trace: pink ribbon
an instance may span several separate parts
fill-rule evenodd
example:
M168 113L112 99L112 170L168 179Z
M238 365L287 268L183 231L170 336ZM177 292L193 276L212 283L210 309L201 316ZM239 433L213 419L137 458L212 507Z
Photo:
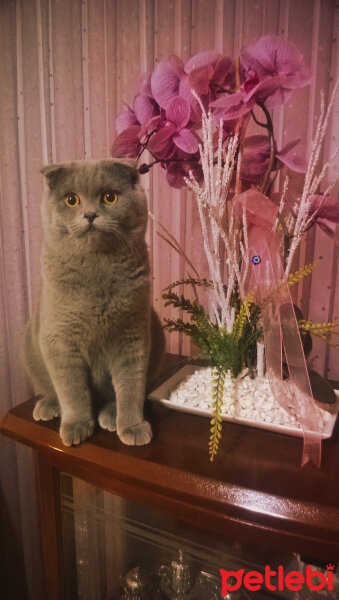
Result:
M303 431L304 445L301 466L313 461L316 466L321 467L321 431L317 409L311 388L305 357L288 284L284 272L281 257L281 240L271 231L279 209L266 197L255 189L251 189L234 198L236 212L240 215L245 207L248 227L250 268L244 286L244 295L252 291L254 301L260 306L265 348L267 374L274 397L283 408L297 419ZM283 353L289 376L289 380L283 380Z

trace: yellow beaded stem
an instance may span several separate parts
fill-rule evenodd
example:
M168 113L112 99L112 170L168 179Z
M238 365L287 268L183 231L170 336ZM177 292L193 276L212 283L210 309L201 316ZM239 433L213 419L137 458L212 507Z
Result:
M246 321L246 317L248 316L250 306L253 302L252 296L253 295L251 291L241 304L239 312L235 321L233 330L235 334L236 339L240 339Z
M210 461L213 461L215 456L218 452L221 435L222 426L221 411L222 406L225 377L225 373L221 367L215 367L213 372L212 385L212 415L210 431L209 449Z
M315 263L311 263L300 269L299 269L293 273L289 274L288 279L288 285L291 286L293 285L308 275L311 274L316 267L318 263L318 261L313 262Z
M290 287L297 283L302 279L312 273L316 267L318 263L318 261L313 262L315 263L311 263L293 273L289 274L287 278L287 282ZM283 282L278 283L276 287L265 297L263 299L261 303L262 308L267 302L271 300L273 293L278 293L279 290L285 285L285 281L281 281Z
M323 334L331 333L339 335L338 329L339 325L332 322L314 322L310 320L300 319L298 323L299 328L304 331L308 331L316 335L316 334L320 335Z

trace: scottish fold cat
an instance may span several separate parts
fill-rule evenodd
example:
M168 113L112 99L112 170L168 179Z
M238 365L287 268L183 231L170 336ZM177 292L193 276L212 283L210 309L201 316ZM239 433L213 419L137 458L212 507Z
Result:
M39 308L27 328L25 339L25 358L28 372L37 394L41 395L35 406L33 415L36 420L49 420L61 415L60 437L65 445L78 444L93 434L96 418L101 427L110 431L116 430L121 442L131 445L142 445L150 442L152 435L150 424L144 420L143 409L147 381L156 371L164 349L164 339L161 325L150 305L150 267L145 235L147 220L147 205L144 193L138 181L138 174L133 162L128 160L107 159L98 161L80 161L46 166L41 170L48 182L42 204L44 239L42 258L42 289Z

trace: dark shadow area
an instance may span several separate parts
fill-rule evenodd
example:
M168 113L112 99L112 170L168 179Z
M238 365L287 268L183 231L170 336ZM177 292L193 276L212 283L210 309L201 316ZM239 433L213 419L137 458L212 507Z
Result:
M0 598L3 600L28 600L28 594L26 584L24 561L22 545L17 531L10 517L1 489L0 490Z

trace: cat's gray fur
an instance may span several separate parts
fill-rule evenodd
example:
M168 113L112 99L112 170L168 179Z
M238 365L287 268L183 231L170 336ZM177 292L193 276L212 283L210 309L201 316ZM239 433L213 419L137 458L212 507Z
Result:
M37 393L42 395L34 409L34 419L49 420L61 414L60 436L65 445L78 444L94 432L96 417L101 427L116 432L123 443L131 445L147 444L152 438L151 428L143 414L147 372L154 373L164 348L162 328L150 305L150 268L145 236L147 221L147 203L134 165L130 160L107 159L99 161L82 161L48 166L42 169L48 184L42 203L44 242L42 257L42 271L43 283L39 308L27 328L25 340L25 354L27 368ZM111 189L118 193L118 201L110 207L102 202L102 193ZM63 198L72 191L80 197L80 205L75 208L67 207ZM91 223L85 214L93 213L97 215Z

